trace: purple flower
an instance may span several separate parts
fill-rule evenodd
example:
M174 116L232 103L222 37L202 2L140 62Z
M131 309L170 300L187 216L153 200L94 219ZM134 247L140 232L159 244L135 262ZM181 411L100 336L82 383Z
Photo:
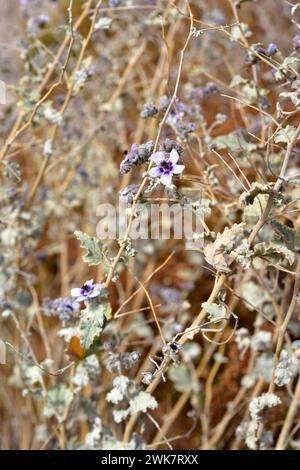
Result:
M168 107L170 102L170 98L166 95L163 95L160 99L158 110L161 112L165 112Z
M177 112L176 110L172 110L169 115L167 119L167 123L171 125L176 126L177 123L184 117L184 113L182 112Z
M71 289L71 293L72 297L74 297L77 302L88 300L88 299L97 297L104 294L105 291L106 293L106 289L103 283L99 283L95 284L94 283L93 279L86 281L82 287L80 288L75 288Z
M121 174L127 173L135 166L148 162L150 156L153 151L154 147L154 141L150 141L143 144L138 145L136 144L132 144L130 152L126 151L124 152L125 156L124 160L120 163L120 170Z
M278 48L276 44L272 43L271 42L268 46L266 53L269 56L275 55L278 51Z
M37 19L37 22L38 26L42 29L46 27L50 20L49 16L45 14L41 14Z
M168 159L163 152L157 152L151 155L151 161L155 163L157 166L149 171L149 176L153 178L159 177L162 184L169 186L172 184L172 175L178 175L182 173L186 165L176 165L179 158L179 155L174 148L171 152Z
M119 0L109 0L109 7L116 7L120 5L121 1Z
M293 39L293 47L295 51L299 52L300 50L300 35L296 35Z
M69 297L64 298L58 298L53 300L46 298L43 302L43 306L44 312L46 316L58 316L61 321L66 322L72 320L80 310L80 305L77 300Z

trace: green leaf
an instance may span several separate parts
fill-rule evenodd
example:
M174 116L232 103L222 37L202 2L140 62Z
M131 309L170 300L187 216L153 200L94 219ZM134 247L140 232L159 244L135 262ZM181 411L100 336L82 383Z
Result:
M297 129L294 126L288 125L281 129L279 130L276 135L274 139L274 142L277 143L289 143L293 138Z
M101 242L97 237L91 236L87 234L80 231L75 231L74 233L77 239L81 241L80 246L88 251L83 258L84 261L90 265L99 265L103 260L103 246Z
M113 381L113 387L106 397L106 400L114 404L117 404L123 400L127 393L127 390L130 385L130 380L125 376L117 376Z
M255 245L254 248L255 255L261 255L275 261L287 261L291 265L293 264L295 257L294 253L284 245L275 242L271 242L268 244L264 242Z
M113 410L113 414L114 420L117 424L119 424L126 419L129 415L129 408L125 409L121 409Z
M185 362L191 362L199 359L201 353L201 349L200 345L196 342L189 341L184 344L181 348L181 354Z
M81 68L75 72L73 80L72 96L76 96L78 93L85 85L90 78L90 69L92 62L92 57L90 56L83 60Z
M289 249L296 252L300 252L300 238L298 232L294 229L287 226L275 220L271 221L271 225L275 232Z
M230 85L228 86L232 87L235 87L247 83L247 80L242 77L240 76L242 75L236 74L231 81Z
M175 389L179 392L184 392L191 389L192 384L191 375L186 365L187 364L180 364L178 365L172 364L168 371L168 374L169 378L174 384Z
M224 149L227 148L231 150L233 152L238 152L242 150L245 150L250 153L255 150L257 148L255 144L248 142L246 142L244 138L236 132L232 132L227 134L221 135L219 136L214 139L214 144L217 145L218 150Z
M98 360L97 356L94 354L87 357L77 365L75 374L72 379L72 383L76 386L76 392L82 389L86 386L93 380L94 380L101 371Z
M226 317L226 310L225 306L219 305L215 303L205 302L203 304L202 302L202 307L209 315L209 320L213 322L217 322Z
M113 414L115 422L119 423L126 419L128 416L132 416L137 415L140 413L145 413L149 409L154 409L158 406L157 402L153 396L146 392L137 390L133 381L132 381L125 376L117 376L113 381L113 387L111 391L107 394L106 399L107 401L116 405L122 402L129 401L129 406L125 409L121 409L113 410ZM133 392L137 392L133 397L132 396Z
M300 105L299 91L297 90L298 91L283 92L279 94L280 98L285 99L290 99L291 101L295 107L299 107Z
M258 94L256 84L252 81L250 81L250 82L243 86L242 89L243 92L247 101L247 102L251 103L255 102L258 98Z
M231 28L231 34L232 40L241 40L243 39L243 33L244 35L246 37L250 37L252 36L252 32L251 32L247 23L241 22L237 25L233 25Z
M95 30L104 29L109 29L111 25L112 21L112 19L108 17L104 16L100 18L95 25Z
M81 313L79 328L80 336L80 342L83 348L87 350L91 347L95 340L99 336L102 331L111 312L111 305L107 303L94 306L90 305L85 309Z
M53 144L52 139L47 139L45 142L43 149L43 155L46 157L51 157L53 153Z
M288 56L283 60L282 65L284 67L293 66L291 67L296 67L299 60L297 57L292 56Z
M278 386L282 386L286 385L296 376L299 369L299 364L297 364L295 360L294 362L291 354L287 349L282 349L280 356L280 360L275 369L275 376L274 381Z
M60 112L55 110L56 109L52 107L52 102L50 101L46 101L43 106L42 109L43 116L51 123L56 124L59 126L62 124L62 116Z
M269 195L263 194L259 194L259 195L255 197L253 203L246 206L244 210L243 216L243 220L245 220L247 224L249 224L253 225L259 219L267 204Z
M269 194L271 190L271 185L263 185L259 183L255 182L256 183L252 183L249 190L242 193L239 199L239 203L242 205L246 205L253 204L254 201L256 197L260 194Z
M258 285L254 282L253 281L249 281L243 285L243 289L242 294L243 298L245 299L247 303L246 304L247 308L252 311L256 309L256 308L260 308L265 301L268 300L268 297L264 290Z
M68 388L67 388L65 384L58 384L48 390L46 396L46 401L44 409L44 415L49 418L54 416L59 420L57 421L62 421L65 410L71 403L73 399L73 392Z
M137 415L142 412L145 413L149 409L153 410L153 409L157 408L158 404L154 397L148 393L143 391L141 391L131 400L130 401L130 406L129 410L131 415Z
M286 78L287 74L292 70L288 67L297 67L297 62L299 62L299 59L293 56L287 56L283 61L281 65L276 71L274 75L275 79L277 80L281 80L282 78Z

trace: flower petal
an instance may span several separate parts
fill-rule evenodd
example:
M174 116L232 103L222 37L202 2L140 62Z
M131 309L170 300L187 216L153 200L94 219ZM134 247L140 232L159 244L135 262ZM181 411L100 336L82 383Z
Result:
M158 165L165 159L164 154L163 152L156 152L151 155L150 160Z
M71 289L71 296L74 297L78 297L82 295L81 292L81 288L75 288Z
M155 168L150 169L149 173L148 173L150 177L155 178L160 176L161 174L160 168L159 167L155 167Z
M173 174L177 175L182 173L185 167L185 165L175 165L172 171Z
M71 302L73 303L71 305L74 312L75 310L75 312L79 310L80 309L80 305L78 301L76 300Z
M169 161L174 164L176 164L179 158L179 156L178 152L174 149L172 149L172 150L169 157Z
M172 173L166 173L161 176L160 181L161 183L167 186L170 186L172 183Z
M88 299L88 296L84 295L81 296L76 298L76 302L77 301L79 302L84 301Z

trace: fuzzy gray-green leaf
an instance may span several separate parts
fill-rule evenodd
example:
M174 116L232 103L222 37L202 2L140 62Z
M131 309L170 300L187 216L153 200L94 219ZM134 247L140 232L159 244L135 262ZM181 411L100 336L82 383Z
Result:
M98 265L102 262L103 258L103 247L101 241L97 237L91 236L83 232L79 231L75 231L74 233L77 239L81 241L80 246L86 250L86 254L84 255L83 259L87 264L92 265Z
M80 338L80 342L82 346L87 351L92 345L95 340L99 336L103 329L110 314L111 308L109 304L101 304L96 306L89 306L81 312L80 324L79 326Z

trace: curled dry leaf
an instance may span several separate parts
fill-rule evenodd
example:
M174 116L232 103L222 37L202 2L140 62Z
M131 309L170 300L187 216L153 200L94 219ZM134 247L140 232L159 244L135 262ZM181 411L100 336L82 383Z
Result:
M204 249L205 260L218 271L225 272L230 272L229 266L230 260L230 253L238 243L240 240L240 235L242 235L245 223L241 223L239 224L234 224L232 228L226 227L222 233L218 233L215 241L207 244Z

